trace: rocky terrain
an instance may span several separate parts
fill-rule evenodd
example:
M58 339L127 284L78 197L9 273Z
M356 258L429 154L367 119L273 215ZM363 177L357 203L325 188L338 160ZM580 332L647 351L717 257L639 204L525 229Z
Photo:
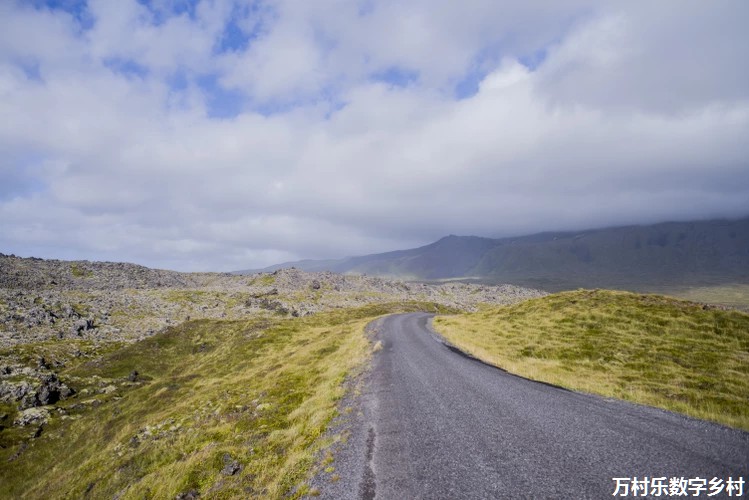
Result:
M544 294L539 291L507 285L493 286L456 283L436 284L409 283L359 275L342 275L328 272L312 273L292 268L245 276L222 273L184 273L151 269L133 264L79 261L72 262L0 255L0 348L24 343L73 338L101 341L131 341L146 337L164 327L199 318L238 318L249 315L264 314L301 316L335 308L358 306L372 303L411 300L429 301L470 311L482 303L507 304Z
M539 291L507 285L493 286L456 283L438 284L407 283L368 276L307 272L292 268L243 276L221 273L184 273L151 269L133 264L79 261L72 262L0 255L0 428L27 427L38 433L51 411L61 411L55 404L73 396L106 398L115 388L109 380L60 380L57 373L67 365L94 359L124 342L135 342L190 319L237 319L262 316L298 317L338 308L354 307L376 303L407 301L425 301L464 310L474 310L481 304L508 304L545 294ZM119 385L138 384L138 373L133 373L127 380L116 381ZM88 399L92 404L99 399Z

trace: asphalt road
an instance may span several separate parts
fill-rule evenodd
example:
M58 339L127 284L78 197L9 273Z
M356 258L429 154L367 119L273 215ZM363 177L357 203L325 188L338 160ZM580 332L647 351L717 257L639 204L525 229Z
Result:
M377 337L384 347L376 356L364 391L358 439L353 439L353 452L341 460L339 470L356 475L332 490L333 496L372 499L613 498L615 477L631 477L738 478L749 479L749 434L655 409L568 391L516 377L460 354L441 342L429 327L430 315L418 313L390 316L379 324ZM719 498L724 495L709 497L702 491L700 498Z

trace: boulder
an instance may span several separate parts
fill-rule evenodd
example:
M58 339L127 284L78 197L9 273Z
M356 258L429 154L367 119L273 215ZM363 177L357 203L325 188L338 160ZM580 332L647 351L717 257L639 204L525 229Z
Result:
M25 409L55 404L61 399L65 399L74 395L76 392L65 384L61 383L56 374L52 373L43 377L40 384L35 390L31 390L30 386L22 388L18 387L16 395L20 401L19 409Z
M230 476L234 475L240 471L242 467L238 461L233 459L229 453L224 453L223 460L224 466L220 473Z
M49 416L49 410L42 408L30 408L21 411L13 423L19 426L24 426L32 424L36 424L41 425L46 424Z
M195 500L199 498L200 496L199 492L194 489L189 490L189 491L178 494L175 498L175 500Z
M72 333L80 336L84 332L90 330L94 328L94 322L92 319L84 318L76 321L73 326Z
M4 382L0 382L0 401L8 402L13 402L21 400L25 396L32 391L32 387L28 382L24 381L17 383Z

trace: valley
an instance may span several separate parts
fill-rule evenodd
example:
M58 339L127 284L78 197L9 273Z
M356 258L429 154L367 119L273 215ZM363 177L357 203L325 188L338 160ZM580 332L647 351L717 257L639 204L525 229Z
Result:
M400 428L406 422L373 410L370 403L388 391L412 396L385 405L404 405L416 416L433 404L437 389L408 379L417 371L439 379L442 371L424 357L440 337L453 351L440 364L474 372L452 356L483 362L477 387L492 387L494 366L524 380L517 388L511 378L498 379L490 397L510 409L506 395L519 390L536 395L538 382L565 389L598 409L598 397L644 405L647 422L665 436L683 431L697 437L703 424L719 436L721 425L733 428L740 451L748 431L749 365L749 287L742 272L743 246L719 245L720 267L692 255L648 278L669 245L650 244L640 273L613 272L602 261L602 236L596 232L579 236L530 237L518 243L451 236L423 249L359 259L367 274L311 268L310 262L253 273L179 273L123 263L49 260L0 255L0 498L279 498L368 496L367 490L423 492L432 487L467 488L468 477L442 471L449 483L426 481L392 489L401 472L385 464L402 460L387 454L403 446L402 440L370 442L368 429ZM467 386L449 401L462 412L479 404ZM434 314L432 334L421 326L397 327L428 316L391 316L411 312ZM539 495L550 494L536 466L523 472L537 483ZM502 481L477 484L476 495L501 490ZM389 371L410 366L402 376L375 390ZM373 455L383 475L370 479L366 457ZM462 439L440 430L438 439L449 448ZM589 259L569 250L570 240L591 250ZM639 451L623 448L617 460L627 465ZM506 438L479 425L470 432L489 432L486 443ZM683 458L694 466L709 465L691 451ZM609 416L590 423L605 434ZM743 239L730 224L725 242ZM535 284L543 289L500 283L505 276L516 283ZM693 262L693 273L679 274L686 262ZM578 288L601 285L630 291ZM694 231L682 241L704 240ZM499 254L504 265L486 267ZM427 461L418 466L429 469L442 463ZM600 483L589 491L603 492L609 485ZM393 344L412 351L393 354ZM653 464L664 465L648 447ZM563 406L568 396L553 392ZM681 422L679 414L701 419ZM513 442L511 446L528 450L528 444ZM669 411L664 421L654 408ZM553 419L542 425L569 425ZM497 413L510 426L510 414ZM406 282L392 275L415 278Z

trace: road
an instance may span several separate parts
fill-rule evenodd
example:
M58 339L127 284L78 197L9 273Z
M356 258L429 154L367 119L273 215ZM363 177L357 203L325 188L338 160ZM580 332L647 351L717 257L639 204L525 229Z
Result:
M749 480L749 434L652 408L573 392L520 378L467 357L443 344L431 330L429 314L417 313L386 317L378 326L378 337L384 348L376 354L363 396L364 408L360 424L360 447L349 459L364 463L347 469L357 471L356 492L341 493L342 484L335 496L371 499L612 498L616 477L738 478Z

